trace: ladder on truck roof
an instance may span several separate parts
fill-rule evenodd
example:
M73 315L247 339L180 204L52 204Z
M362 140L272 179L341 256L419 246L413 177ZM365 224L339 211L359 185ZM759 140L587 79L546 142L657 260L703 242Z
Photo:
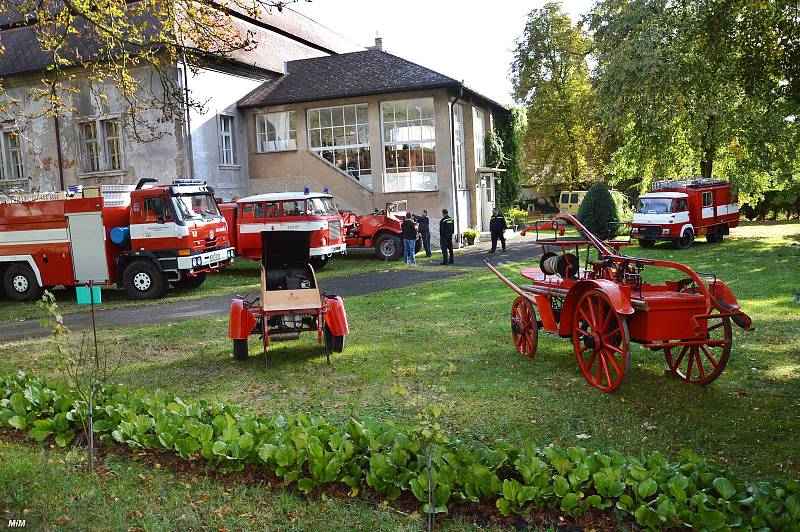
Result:
M0 193L0 204L27 203L34 202L61 201L75 198L96 197L92 196L84 195L84 190L87 194L91 194L90 190L97 191L98 187L87 187L78 192L74 193L62 191L24 193L8 193L4 192ZM99 194L104 198L104 205L108 207L123 206L127 206L130 202L130 193L135 189L135 185L101 185L99 188Z
M724 180L704 178L696 178L694 179L666 181L668 180L657 181L653 182L651 186L652 190L664 189L687 188L699 188L723 185L727 185L730 183Z

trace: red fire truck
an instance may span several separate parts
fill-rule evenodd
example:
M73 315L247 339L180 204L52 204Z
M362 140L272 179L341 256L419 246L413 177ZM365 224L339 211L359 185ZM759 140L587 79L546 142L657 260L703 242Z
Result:
M154 179L144 178L136 185L114 185L85 189L74 194L61 192L0 196L0 290L11 299L21 301L38 299L44 288L85 284L110 285L115 283L124 289L130 299L148 299L161 297L169 284L193 289L203 283L206 273L218 270L233 261L234 251L229 245L227 224L217 208L212 190L201 181L183 180L164 186L153 186Z
M638 208L633 218L631 234L644 247L652 247L657 240L671 240L677 249L689 248L696 236L705 236L709 242L721 242L730 229L739 225L739 209L737 196L731 192L730 183L722 180L708 179L695 179L691 180L665 181L654 182L649 192L640 196Z
M262 231L311 231L310 263L317 269L323 268L333 254L344 252L346 247L342 232L342 218L337 210L331 195L326 193L316 193L306 190L302 192L269 193L246 197L234 203L221 203L220 209L231 228L231 244L236 250L237 255L250 259L262 260Z

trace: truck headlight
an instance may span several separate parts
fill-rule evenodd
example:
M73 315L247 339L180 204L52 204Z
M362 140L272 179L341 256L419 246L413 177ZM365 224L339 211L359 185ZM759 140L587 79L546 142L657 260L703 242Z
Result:
M666 228L662 229L662 235L668 235L670 231L669 228Z
M321 242L322 246L326 246L327 244L327 239L324 237L322 237Z
M631 231L633 233L638 233L638 228L632 228Z

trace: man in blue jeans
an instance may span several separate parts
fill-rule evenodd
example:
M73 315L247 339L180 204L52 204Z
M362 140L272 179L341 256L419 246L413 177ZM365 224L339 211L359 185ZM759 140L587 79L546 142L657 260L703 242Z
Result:
M401 235L403 240L404 252L404 261L406 265L416 266L415 253L415 245L417 237L417 229L414 222L412 213L407 212L404 220L401 225Z

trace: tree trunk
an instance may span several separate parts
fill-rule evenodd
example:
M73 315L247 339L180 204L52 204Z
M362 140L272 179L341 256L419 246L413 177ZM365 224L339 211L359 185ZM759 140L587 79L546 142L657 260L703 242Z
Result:
M705 149L703 153L703 158L700 163L701 173L702 178L712 178L713 156L713 152L709 149Z

